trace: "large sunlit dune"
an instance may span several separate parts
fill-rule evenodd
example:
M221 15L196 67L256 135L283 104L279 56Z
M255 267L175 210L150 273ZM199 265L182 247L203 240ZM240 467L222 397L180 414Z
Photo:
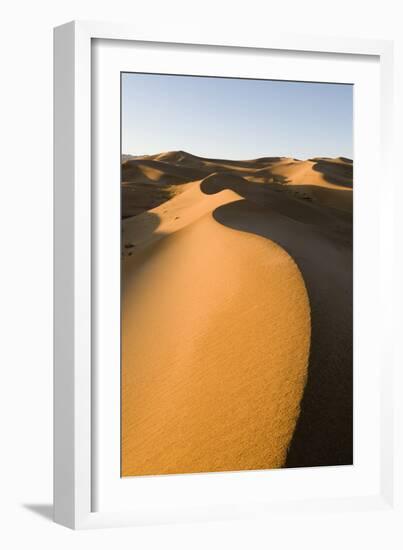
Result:
M122 476L252 469L350 463L352 459L352 217L352 163L348 158L301 160L273 157L244 161L204 159L179 150L150 156L125 158L122 167L123 180L122 315Z
M219 204L228 204L240 198L232 191L222 191L198 203L198 193L194 188L187 191L188 197L174 211L182 216L181 228L173 228L161 212L154 212L159 218L161 231L166 231L162 238L144 245L125 261L122 352L122 475L133 475L271 468L283 466L298 415L307 372L310 338L310 316L308 298L303 279L295 263L283 249L268 239L225 227L214 219L212 211Z

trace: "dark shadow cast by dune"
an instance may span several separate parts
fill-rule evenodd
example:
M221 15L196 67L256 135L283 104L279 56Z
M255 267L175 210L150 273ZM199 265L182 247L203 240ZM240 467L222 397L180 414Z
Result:
M122 256L131 256L132 254L141 243L148 241L155 236L161 222L160 217L154 212L145 211L139 215L131 217L123 221L121 227L122 240L121 241L121 252ZM160 233L157 235L161 236L164 234Z
M339 163L329 160L321 159L316 161L312 168L315 171L321 173L327 182L351 189L353 186L353 166L352 161L350 162Z
M142 159L133 159L123 163L121 169L122 191L122 218L124 219L154 208L167 201L174 195L173 188L202 178L208 175L212 171L207 168L198 166L177 164L158 160L141 158Z
M305 282L310 302L311 314L311 344L307 383L301 405L301 411L287 457L286 467L296 467L342 465L353 464L353 377L352 354L352 252L351 246L352 224L342 220L336 223L346 226L341 239L339 232L329 227L324 231L323 226L301 222L301 204L299 208L298 221L290 205L291 217L279 212L277 207L261 206L250 201L240 200L217 208L213 214L216 221L231 228L256 234L274 241L287 251L299 267ZM306 220L310 217L310 204L306 204Z
M156 207L172 198L172 193L168 185L152 182L154 183L130 183L122 185L121 189L122 203L122 209L121 214L123 219L137 215Z
M339 157L339 159L345 163L353 165L353 160L349 158L345 157L341 157L343 156Z
M276 176L276 182L269 184L260 184L247 181L243 177L229 173L215 173L204 179L201 183L200 190L206 194L214 194L226 189L230 189L242 197L260 206L269 207L285 216L304 223L311 224L334 225L337 220L350 222L353 202L352 191L324 188L314 185L287 185L288 181L285 176Z
M265 174L266 180L271 180L271 184L262 184L249 181L242 176L238 174L229 171L227 172L217 172L210 175L201 182L200 188L202 192L209 195L214 194L226 189L230 189L245 198L259 204L270 204L277 194L285 190L285 185L288 180L283 176L273 176L270 171Z
M310 200L317 204L322 211L329 210L327 211L333 210L336 217L347 220L351 220L353 208L353 191L348 189L344 190L333 188L324 187L316 185L302 184L286 186L288 193L296 198L306 200Z

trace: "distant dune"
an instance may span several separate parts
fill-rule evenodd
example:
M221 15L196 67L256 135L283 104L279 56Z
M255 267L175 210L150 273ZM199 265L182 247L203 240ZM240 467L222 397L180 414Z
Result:
M306 160L298 160L289 158L267 157L245 161L239 161L219 159L207 159L189 154L183 151L175 151L155 155L132 157L124 155L122 159L122 215L125 219L155 207L183 191L183 184L202 179L212 173L224 173L242 176L248 183L263 184L265 190L268 184L276 184L284 186L288 192L306 200L310 200L341 209L348 212L352 212L352 195L353 165L351 159L341 158L333 159L317 158Z
M352 463L352 161L344 158L299 160L273 157L244 161L200 158L182 150L122 160L123 269L122 332L122 472L123 476L342 464Z

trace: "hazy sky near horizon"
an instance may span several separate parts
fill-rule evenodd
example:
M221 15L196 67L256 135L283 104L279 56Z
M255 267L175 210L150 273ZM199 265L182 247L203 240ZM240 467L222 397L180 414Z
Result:
M152 154L173 150L183 150L199 156L232 159L251 159L266 156L288 156L301 159L319 156L332 157L342 156L353 158L353 85L241 79L122 73L122 153L137 155Z

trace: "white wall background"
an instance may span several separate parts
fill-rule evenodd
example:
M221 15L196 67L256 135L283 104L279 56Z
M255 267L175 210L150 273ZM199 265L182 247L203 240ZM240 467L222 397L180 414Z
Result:
M397 91L401 98L403 65L402 18L398 1L339 0L335 2L320 0L247 1L238 3L234 0L160 0L136 2L132 0L16 0L1 4L1 21L0 152L0 235L1 243L0 296L1 372L0 395L1 450L0 455L0 544L4 549L25 548L94 548L183 549L291 548L298 547L314 549L397 548L402 544L402 530L388 513L344 515L325 515L320 518L310 516L287 518L278 517L264 523L253 521L104 530L95 532L73 532L50 523L52 490L52 110L52 27L73 19L89 19L132 22L140 27L145 25L156 34L168 24L174 29L184 25L194 28L212 27L223 32L229 27L240 33L280 31L396 39L398 76ZM401 100L396 117L399 136L402 125ZM403 184L397 167L397 185ZM401 147L396 162L401 163ZM403 223L398 224L402 236Z

